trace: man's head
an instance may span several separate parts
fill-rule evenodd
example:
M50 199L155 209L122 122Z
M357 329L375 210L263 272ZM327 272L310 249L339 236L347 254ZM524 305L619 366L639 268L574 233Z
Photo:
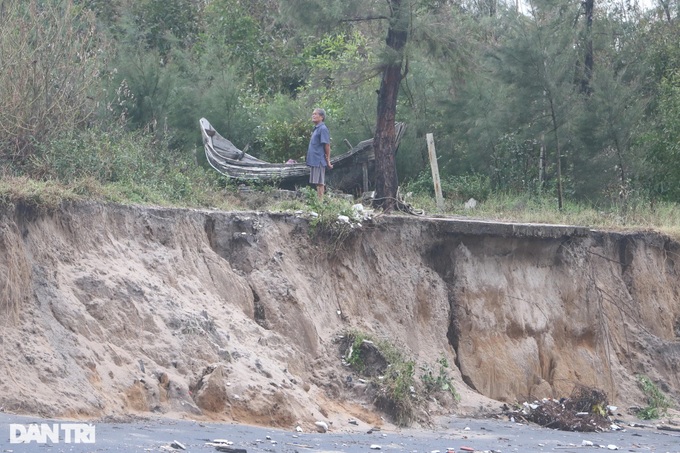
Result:
M324 109L319 108L315 108L313 111L312 116L312 121L316 124L317 124L326 120L325 119L326 114Z

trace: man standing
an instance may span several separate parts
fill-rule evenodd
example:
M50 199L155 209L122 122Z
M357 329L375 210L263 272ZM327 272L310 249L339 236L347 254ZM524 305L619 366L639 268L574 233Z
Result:
M325 170L327 166L331 170L333 167L330 161L330 133L324 122L325 120L325 111L319 107L313 110L311 120L315 125L313 130L308 148L306 159L306 165L310 167L310 184L316 185L317 193L319 200L323 198L325 187Z

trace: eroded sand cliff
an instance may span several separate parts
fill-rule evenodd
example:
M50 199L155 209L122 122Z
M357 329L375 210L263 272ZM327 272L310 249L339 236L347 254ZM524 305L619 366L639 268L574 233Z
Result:
M645 405L635 377L644 373L676 400L680 393L680 282L676 265L680 244L656 233L608 233L573 227L503 224L465 220L383 216L355 231L339 246L310 238L307 219L290 213L222 212L81 203L62 207L58 212L44 215L23 207L3 212L0 222L1 329L0 404L3 410L52 416L113 417L153 412L279 426L312 425L317 420L334 420L337 426L351 418L371 426L382 423L365 387L341 361L337 338L352 328L389 341L422 366L444 358L452 365L452 377L462 400L433 399L420 421L435 413L493 409L501 403L533 398L567 396L577 383L606 390L612 405Z

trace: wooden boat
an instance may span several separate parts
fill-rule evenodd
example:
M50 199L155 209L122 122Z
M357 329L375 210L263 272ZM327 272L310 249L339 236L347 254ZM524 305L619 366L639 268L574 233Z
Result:
M310 169L303 163L272 163L261 160L239 149L230 141L219 134L205 118L200 118L200 126L207 160L210 165L220 173L236 180L245 182L256 181L275 184L280 187L290 189L308 184ZM327 185L332 189L350 193L358 193L369 190L372 179L368 177L373 171L375 158L372 144L374 139L369 139L361 142L345 153L331 158L331 162L334 168L326 173ZM397 148L405 129L404 123L397 123Z

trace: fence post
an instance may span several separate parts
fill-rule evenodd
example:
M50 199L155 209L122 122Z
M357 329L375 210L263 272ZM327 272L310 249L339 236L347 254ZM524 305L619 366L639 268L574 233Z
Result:
M443 198L440 178L439 174L438 165L434 142L432 133L427 133L426 135L428 150L428 152L431 168L437 207L440 211L444 211L444 202Z

